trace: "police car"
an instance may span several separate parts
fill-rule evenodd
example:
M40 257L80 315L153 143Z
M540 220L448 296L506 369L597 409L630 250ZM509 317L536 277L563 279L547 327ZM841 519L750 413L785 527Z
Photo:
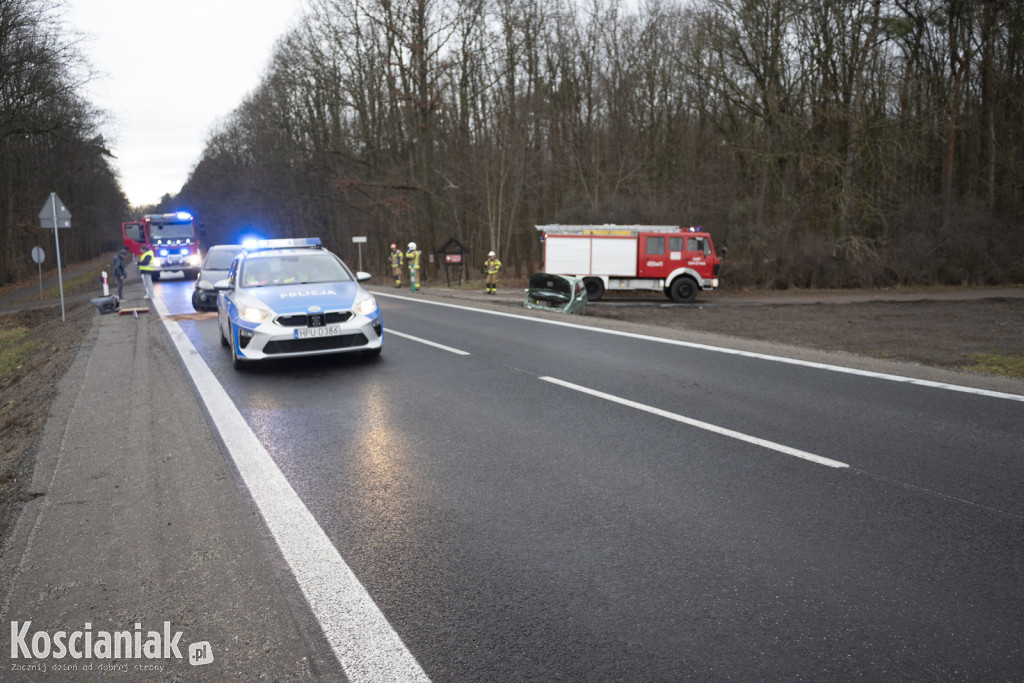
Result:
M354 352L375 356L382 352L382 316L376 301L359 283L370 278L368 273L353 274L338 257L323 247L319 238L295 239L261 240L249 245L232 262L227 278L215 283L221 344L230 348L234 367L239 368L246 362L266 359Z

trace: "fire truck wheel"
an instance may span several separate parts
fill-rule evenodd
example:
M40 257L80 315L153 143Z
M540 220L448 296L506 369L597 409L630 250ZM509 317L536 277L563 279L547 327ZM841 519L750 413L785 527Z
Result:
M594 302L600 300L603 296L605 289L603 282L600 278L584 278L584 284L586 288L588 301Z
M672 300L677 303L689 303L695 300L698 290L697 285L691 277L682 276L673 281L670 287L669 295Z

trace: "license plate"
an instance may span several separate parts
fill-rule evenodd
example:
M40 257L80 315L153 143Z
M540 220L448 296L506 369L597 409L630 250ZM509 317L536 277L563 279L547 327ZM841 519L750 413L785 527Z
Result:
M341 334L341 328L337 325L327 325L329 326L306 328L299 328L294 331L294 339L300 339L315 338L331 336L336 336Z

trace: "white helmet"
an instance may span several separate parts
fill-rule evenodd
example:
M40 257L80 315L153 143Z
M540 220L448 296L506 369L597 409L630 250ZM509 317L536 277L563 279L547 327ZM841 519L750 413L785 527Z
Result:
M493 257L496 256L495 252L494 251L490 251L488 254L489 257Z
M410 242L408 245L408 249L413 250L414 250L417 248L415 242Z

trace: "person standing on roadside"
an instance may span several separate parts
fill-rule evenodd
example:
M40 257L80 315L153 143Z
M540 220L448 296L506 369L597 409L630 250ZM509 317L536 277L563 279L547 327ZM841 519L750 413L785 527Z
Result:
M496 256L495 251L490 251L487 259L484 264L484 268L486 275L486 294L496 295L497 289L497 283L498 273L502 265L500 261Z
M403 264L403 253L398 249L397 244L391 243L390 263L395 282L395 287L397 288L401 287L401 272Z
M113 260L113 265L112 272L117 284L117 297L119 301L123 296L123 285L127 275L124 260L128 253L125 248L121 248L115 256Z
M410 276L411 291L416 292L419 288L418 275L419 277L420 261L421 251L418 250L416 243L410 241L405 257L408 265Z
M154 265L155 255L152 249L148 248L141 254L139 264L140 274L144 283L146 290L144 298L149 299L155 298L155 294L153 289L152 274L155 269Z

